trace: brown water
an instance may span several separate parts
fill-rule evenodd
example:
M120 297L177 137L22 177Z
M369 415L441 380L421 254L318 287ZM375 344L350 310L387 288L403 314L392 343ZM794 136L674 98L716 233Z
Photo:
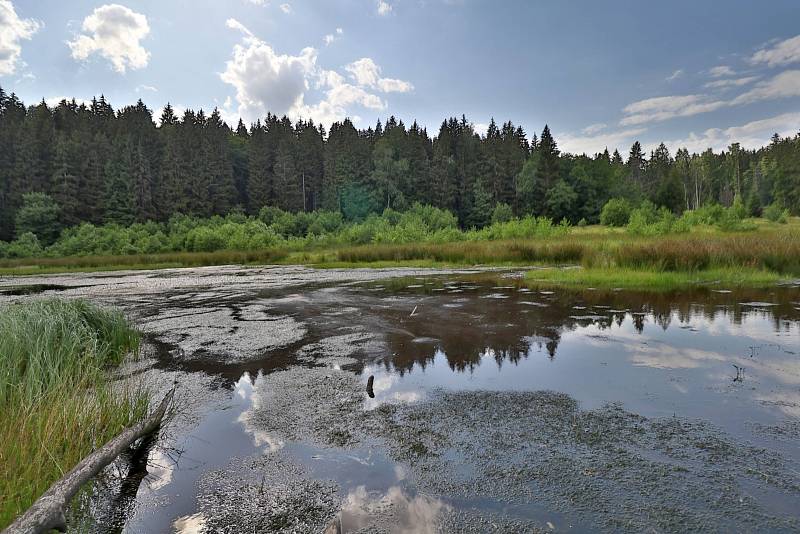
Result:
M394 532L469 530L638 530L645 523L657 530L687 530L706 524L711 530L752 529L751 518L769 517L765 529L792 531L800 525L800 288L794 285L759 291L717 287L667 294L620 291L542 291L525 287L514 273L403 277L384 280L321 281L266 288L225 286L165 288L153 303L146 295L116 297L149 333L154 355L146 376L178 374L185 385L195 380L189 420L168 433L167 442L151 449L145 475L107 481L89 502L97 529L133 532L279 530L288 526L257 521L246 488L289 487L297 480L330 484L300 491L322 496L330 486L331 502L309 504L308 516L335 508L334 524L347 533L371 526ZM491 475L505 466L519 474L532 464L528 440L537 438L533 419L520 419L525 435L505 415L544 392L549 407L573 398L581 408L562 423L545 420L554 433L582 418L600 417L610 402L643 429L677 420L685 428L703 424L686 435L684 450L698 447L688 458L676 459L673 445L625 438L606 447L581 440L559 452L577 463L592 458L581 472L597 483L596 506L568 496L578 491L563 480L534 473L504 488L504 475ZM611 450L630 444L638 462L677 469L661 485L687 470L699 487L707 474L709 492L719 491L717 497L643 492L645 476L632 463L628 481L611 476ZM428 420L413 442L371 429L372 416L391 406L398 421ZM300 395L281 411L293 413L285 425L274 407L305 383L326 385L322 372L344 381L308 406L301 406L312 393ZM337 404L352 375L357 383L352 394L363 432L346 422L357 416ZM606 497L620 502L620 522L599 503ZM778 483L747 471L773 468L784 478ZM698 512L679 524L664 518L674 510ZM647 511L637 512L640 501L659 504L658 511ZM474 416L458 411L458 403L475 403ZM551 453L557 438L550 434L541 439ZM703 450L721 457L697 463ZM486 436L487 428L509 437ZM327 420L328 404L339 406ZM484 440L485 449L469 448Z

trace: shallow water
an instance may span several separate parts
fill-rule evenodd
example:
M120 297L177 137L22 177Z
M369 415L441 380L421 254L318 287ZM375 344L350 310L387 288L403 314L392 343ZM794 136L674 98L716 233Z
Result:
M115 522L127 532L195 532L220 528L212 496L241 488L284 483L272 477L283 464L241 468L243 458L274 458L298 467L298 479L331 481L336 494L335 526L345 533L372 526L398 532L445 531L471 525L470 530L524 529L591 530L599 525L597 511L550 499L501 494L499 489L469 492L434 491L437 485L423 482L427 461L447 477L481 485L485 466L446 446L429 459L423 441L410 445L411 457L401 456L384 434L367 432L356 440L346 428L323 443L302 429L267 425L260 420L287 369L341 369L358 377L357 409L372 415L388 405L404 408L440 402L450 392L560 392L576 400L582 410L600 410L610 403L649 420L701 421L726 439L775 454L790 481L777 489L737 478L735 494L784 522L773 528L791 530L800 518L800 448L800 288L792 286L759 291L713 287L671 295L620 291L543 291L525 287L516 273L407 276L389 279L304 280L300 283L238 286L228 278L224 286L165 285L156 297L133 286L110 301L123 306L148 332L154 355L148 376L178 372L185 383L202 376L198 389L208 393L208 400L194 402L190 424L177 425L164 446L152 450L147 475L136 491L134 502ZM515 465L514 450L494 452L500 465ZM663 461L664 451L644 449L636 453L648 461ZM441 423L436 432L455 435L466 430ZM327 379L324 375L308 374L309 381ZM527 486L541 489L542 481L531 480ZM264 523L255 523L257 530L268 530Z

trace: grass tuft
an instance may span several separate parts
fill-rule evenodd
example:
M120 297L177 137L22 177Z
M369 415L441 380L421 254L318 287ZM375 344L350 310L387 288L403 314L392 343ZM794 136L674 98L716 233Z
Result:
M10 305L0 308L0 425L3 431L0 435L0 528L4 528L54 482L85 456L146 413L148 399L144 391L124 392L113 390L108 380L108 371L122 361L128 353L138 351L140 338L121 313L101 309L85 301L49 299Z

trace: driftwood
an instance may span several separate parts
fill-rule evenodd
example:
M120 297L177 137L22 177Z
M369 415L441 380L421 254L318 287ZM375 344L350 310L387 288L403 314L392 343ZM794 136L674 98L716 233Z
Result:
M66 508L81 486L95 476L138 439L152 435L160 427L175 393L174 387L164 398L158 408L144 420L133 426L126 429L99 449L86 457L67 474L56 482L3 532L3 534L33 534L46 533L54 530L65 532L67 527L65 513Z

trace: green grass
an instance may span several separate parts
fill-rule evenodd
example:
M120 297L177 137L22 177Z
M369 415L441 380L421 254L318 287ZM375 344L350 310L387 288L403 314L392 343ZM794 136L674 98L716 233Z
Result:
M51 299L8 305L0 309L0 426L3 430L0 434L0 528L5 527L55 481L85 456L145 413L148 398L143 391L120 391L112 389L108 379L108 371L123 361L127 354L138 350L140 338L119 312L104 310L81 300L70 301Z
M465 240L443 243L375 244L356 246L309 246L298 250L269 249L253 251L223 251L208 253L178 253L153 255L90 257L0 261L0 275L32 274L53 272L172 267L187 267L230 264L254 265L267 263L308 265L321 268L458 267L478 265L508 267L581 265L585 272L614 272L638 279L641 287L682 286L718 272L742 285L763 285L767 280L800 277L800 219L794 218L787 224L777 224L762 220L756 220L757 229L749 232L724 232L712 226L696 226L688 233L659 236L636 236L619 229L596 226L573 228L570 233L537 238L493 240ZM734 272L749 273L735 278Z
M525 277L526 284L533 287L542 288L562 287L573 288L621 289L655 291L670 291L693 288L698 286L731 287L748 287L759 288L773 286L783 278L779 275L768 271L753 269L715 269L691 272L665 271L667 272L634 270L625 268L576 268L560 269L555 268L529 271Z
M121 270L133 270L190 267L232 264L261 264L278 262L286 256L286 252L281 249L263 249L265 250L241 251L224 250L213 252L185 252L108 256L81 256L53 258L0 260L0 275L25 275L48 274L67 272L87 272Z

